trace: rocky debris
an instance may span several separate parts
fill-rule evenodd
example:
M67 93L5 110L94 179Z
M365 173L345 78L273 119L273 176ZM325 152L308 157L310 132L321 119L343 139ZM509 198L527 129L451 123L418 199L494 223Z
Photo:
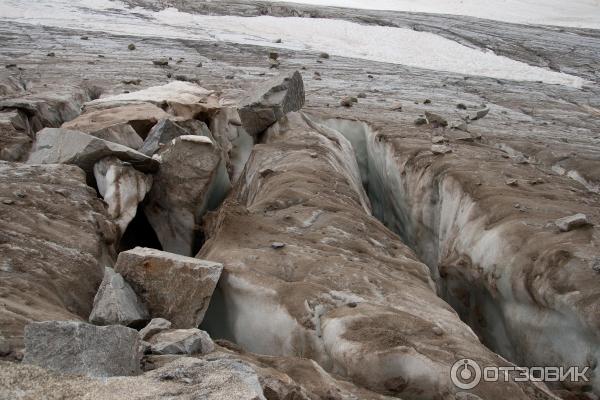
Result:
M138 151L149 156L150 156L159 150L163 146L178 137L186 135L198 135L210 137L212 136L206 124L197 120L190 120L182 122L181 124L168 118L166 118L161 120L152 128L143 144Z
M468 347L470 357L486 365L508 365L483 346L468 326L463 323L449 306L438 298L431 282L428 268L416 260L412 252L373 218L367 205L350 144L341 134L301 114L291 113L266 132L262 143L256 146L232 197L236 201L226 201L209 223L208 239L198 256L222 261L226 271L218 284L228 311L227 317L208 315L205 323L209 331L212 321L239 345L251 351L283 356L306 355L321 365L370 390L384 395L410 398L410 393L419 393L419 397L430 398L458 391L448 378L449 368ZM482 382L473 392L486 398L510 394L511 398L528 399L525 390L536 391L541 398L552 398L549 393L528 383L500 383ZM263 244L275 240L286 243L286 250L274 252ZM405 365L422 365L417 374ZM278 172L263 177L259 172L266 169ZM444 331L442 337L434 332L436 325ZM318 152L318 158L310 158L310 152ZM357 303L356 307L347 307L350 302ZM349 250L342 255L338 248Z
M207 354L215 350L215 346L211 338L206 332L196 328L186 329L164 330L153 335L147 340L151 347L151 353L160 355L175 354Z
M124 277L148 308L150 315L154 318L160 317L172 322L175 328L195 328L201 323L222 270L222 265L218 263L187 257L152 249L136 247L135 249L119 253L114 269Z
M176 397L182 399L222 400L228 399L243 400L266 400L257 374L250 363L239 359L227 357L203 359L179 356L175 359L154 370L138 376L130 376L99 378L87 377L79 375L60 374L32 365L16 363L0 362L0 391L8 399L18 398L23 400L50 399L123 400L158 400Z
M508 186L518 186L518 180L516 179L511 179L513 178L505 180L505 184Z
M430 149L432 153L436 155L447 154L452 152L452 150L449 146L441 144L433 144Z
M0 333L10 342L12 350L17 351L22 346L23 328L28 322L52 319L87 319L91 311L96 290L102 279L104 266L111 265L114 254L113 248L116 238L116 229L106 213L105 207L92 188L86 185L85 174L78 167L67 165L32 165L2 162L0 164L0 193L13 201L12 205L0 205L0 287L2 299L0 309Z
M431 142L434 144L442 144L447 142L449 140L443 136L433 136Z
M176 80L164 85L151 87L141 90L128 93L100 98L84 104L84 112L102 109L110 109L114 107L148 103L160 108L166 113L170 114L184 120L200 118L201 119L207 119L221 107L217 96L214 91L203 88L195 83ZM163 114L152 121L152 125L146 125L147 133L158 120L167 117L167 114ZM147 134L142 134L141 137L145 138Z
M279 61L275 59L270 58L268 59L269 65L269 67L272 69L278 68L280 66L280 62Z
M279 53L274 51L270 51L272 52L269 52L269 59L276 60L279 58Z
M576 214L558 219L554 222L555 224L561 232L568 232L575 229L587 226L591 226L593 225L585 214L578 213Z
M75 321L47 321L31 323L25 327L25 355L23 362L65 373L78 374L99 377L122 376L136 375L140 373L140 363L142 355L139 349L140 341L138 334L135 330L119 325L101 327Z
M273 249L280 249L285 247L285 243L279 242L274 242L270 244Z
M58 128L46 128L37 133L36 140L29 157L27 164L74 164L85 170L89 177L93 177L94 165L100 160L108 156L112 156L129 163L138 170L144 172L154 172L158 169L159 163L151 158L128 147L100 139L82 132Z
M90 322L97 325L113 325L138 326L149 319L149 315L147 309L138 299L134 291L121 275L117 273L110 267L106 267L103 279L94 300L92 312L89 317Z
M0 160L11 161L19 161L26 158L32 142L31 137L31 130L27 116L21 111L13 109L9 110L0 111Z
M330 57L330 55L329 54L325 52L321 52L319 55L319 58L325 59L329 59Z
M356 97L359 98L363 98L361 99L367 98L367 97L366 93L362 92L358 93Z
M190 256L194 254L202 218L207 211L215 209L226 195L231 186L225 163L223 159L221 149L207 137L191 135L177 137L155 154L161 161L161 168L154 177L154 182L144 208L144 212L157 235L164 250L175 253Z
M598 257L593 260L592 268L594 272L600 273L600 257Z
M427 121L427 123L432 125L435 126L444 127L448 126L448 121L443 117L441 115L426 111L425 113L425 117Z
M110 156L102 159L95 163L93 169L94 176L97 187L100 194L108 205L107 210L109 214L120 228L120 233L123 234L129 224L133 219L137 212L138 204L143 201L146 195L150 191L152 184L152 176L144 174L116 157Z
M128 50L132 51L136 49L136 46L132 43L131 42L128 46Z
M153 318L144 328L139 331L140 338L145 341L154 335L162 331L170 329L172 325L171 322L163 318Z
M456 106L457 109L462 110L466 110L467 108L467 106L463 103L458 103Z
M150 130L159 120L168 116L163 110L152 104L146 103L144 104L131 104L107 109L93 110L85 112L73 120L62 125L62 128L80 131L105 140L114 142L135 149L140 148L144 139Z
M432 103L430 99L425 99L423 102L423 104L427 105Z
M286 114L293 111L297 111L301 109L305 102L304 86L301 75L297 70L289 75L282 75L269 80L261 84L248 93L245 98L240 101L239 114L243 127L248 134L255 136L262 132Z

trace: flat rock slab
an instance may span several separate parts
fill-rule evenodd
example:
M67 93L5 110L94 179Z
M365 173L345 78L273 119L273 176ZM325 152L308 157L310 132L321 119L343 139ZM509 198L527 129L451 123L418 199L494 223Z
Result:
M305 95L302 77L298 71L286 76L279 76L265 82L257 87L244 98L240 103L239 114L244 128L249 135L256 135L265 130L274 123L290 112L299 110L303 107L305 100Z
M201 323L222 270L222 264L174 254L153 249L137 247L131 250L120 253L115 268L130 284L148 308L152 318L161 317L171 321L175 328L197 328Z
M79 166L91 176L93 175L93 167L96 162L107 156L114 156L129 163L142 172L155 172L159 166L159 162L128 147L94 137L82 132L58 128L46 128L36 134L36 141L27 162L31 164L73 164Z
M168 117L168 114L160 108L153 104L147 103L132 104L97 110L91 110L82 114L76 118L62 125L62 128L84 132L97 137L125 145L134 148L139 148L142 143L142 139L146 137L151 128L161 119Z
M128 326L142 323L150 318L147 309L139 300L133 290L120 274L116 273L112 268L106 266L103 280L96 295L92 312L89 318L90 322L97 325L123 325Z
M144 328L139 331L139 334L142 340L146 340L158 333L162 331L170 329L172 325L171 322L163 318L153 318Z
M23 362L66 373L83 374L89 376L103 377L136 375L140 373L141 354L140 350L140 339L137 331L123 326L112 326L100 327L76 321L48 321L32 323L25 328L25 340L26 350Z
M555 223L561 232L567 232L579 228L593 225L585 214L578 213L578 214L573 215L561 218L556 220Z

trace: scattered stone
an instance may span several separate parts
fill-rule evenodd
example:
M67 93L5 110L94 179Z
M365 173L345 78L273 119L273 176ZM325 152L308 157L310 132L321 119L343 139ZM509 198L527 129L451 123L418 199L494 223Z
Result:
M191 80L185 75L175 75L174 78L175 80L180 81L187 82Z
M513 161L517 164L529 164L529 160L524 156L520 154L513 158Z
M424 125L428 123L427 119L423 117L418 117L414 122L416 126Z
M273 249L280 249L285 247L285 243L279 242L274 242L270 244Z
M10 344L0 333L0 356L5 356L9 354L10 354L11 350Z
M518 181L515 179L509 179L505 181L505 184L509 186L518 186Z
M351 302L346 305L350 308L355 308L357 307L357 303L355 302Z
M239 114L244 128L248 134L255 136L266 129L289 112L300 110L303 106L305 101L304 87L301 74L296 71L289 76L280 76L270 80L260 85L250 92L240 103Z
M273 60L277 60L279 57L279 53L274 51L270 51L272 52L269 52L269 59Z
M154 335L162 331L170 329L172 325L170 321L162 318L153 318L148 324L148 325L139 331L140 338L146 341Z
M136 46L132 43L128 45L128 50L132 51L136 49Z
M369 74L366 76L370 79L373 79L375 77L373 75Z
M36 134L37 139L27 162L31 164L75 164L87 172L89 177L93 177L93 168L97 161L108 156L115 156L121 160L129 163L142 172L154 172L158 169L159 163L151 158L130 148L118 144L103 140L81 132L58 128L46 128Z
M353 102L353 97L349 96L346 96L340 100L340 104L341 106L349 108L352 107L355 102L354 100Z
M434 326L432 329L432 332L437 336L443 336L444 332L442 328L438 326Z
M423 103L423 104L427 104L425 105L430 104L431 104L431 100L429 99L425 99Z
M94 324L99 325L117 325L134 326L139 325L149 319L149 315L147 309L138 299L135 293L122 276L109 267L105 267L104 277L102 282L95 297L92 313L90 314L89 321Z
M319 57L323 59L329 59L330 57L329 53L323 52L319 54Z
M465 132L469 132L467 122L463 121L459 121L461 122L456 122L451 125L451 129L453 129Z
M203 63L201 62L200 62L196 64L196 67L203 67Z
M81 36L80 39L83 40L89 40L89 37L87 36Z
M221 264L195 258L181 256L153 249L136 247L135 249L120 253L115 266L115 270L123 275L147 307L151 316L164 318L172 322L175 328L196 328L202 321L223 267Z
M153 335L148 341L151 347L151 353L160 355L175 354L207 354L215 350L215 346L211 338L206 332L196 328L188 329L164 330Z
M226 74L225 79L230 80L234 79L236 77L233 75L227 75Z
M452 149L446 145L434 144L431 147L431 152L436 155L443 154L447 154L452 152Z
M435 144L441 144L447 142L447 139L445 137L441 136L433 136L432 139L432 143Z
M154 156L161 160L160 170L154 176L154 183L145 203L144 212L155 232L164 250L178 254L190 256L195 254L197 239L204 214L209 210L216 209L231 188L225 160L219 147L208 137L196 135L184 135L176 138L161 148Z
M128 80L124 80L120 81L124 84L129 85L140 85L142 81L141 79L126 79Z
M426 111L425 114L425 119L426 117L428 123L437 126L445 127L449 125L448 124L447 120L443 117L437 114Z
M598 257L593 260L592 268L595 272L600 273L600 257Z
M46 55L49 57L55 57L55 52L50 52Z
M568 232L575 229L588 226L593 226L593 225L586 215L581 213L561 218L556 220L555 224L561 232Z
M486 108L479 110L477 110L475 115L470 117L471 120L478 120L483 118L489 113L490 109L491 108L487 107Z
M14 200L10 199L4 199L3 198L2 203L6 205L10 205L14 204Z
M394 111L402 111L403 109L403 105L400 103L396 103L392 105L391 110Z
M274 43L282 43L282 39L280 38L279 38L275 40Z
M457 109L462 110L466 110L467 108L467 106L463 103L458 103L456 106Z
M13 68L17 67L17 64L13 64L15 63L11 64L7 64L6 63L5 68Z
M23 362L36 365L63 373L80 374L99 377L122 376L136 375L140 373L141 354L140 349L140 339L137 331L120 325L100 327L77 321L48 321L31 323L25 327L25 356Z
M360 92L359 94L358 92L357 98L367 98L367 97L366 93L362 92Z
M152 61L153 64L159 66L168 66L169 62L170 61L166 58L161 58Z
M538 178L533 179L528 181L529 184L533 186L545 183L544 179L538 177Z

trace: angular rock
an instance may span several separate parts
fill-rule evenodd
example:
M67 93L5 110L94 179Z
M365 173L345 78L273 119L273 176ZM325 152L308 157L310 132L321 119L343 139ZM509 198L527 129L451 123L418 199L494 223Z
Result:
M578 214L573 215L561 218L556 220L555 224L561 232L568 232L575 229L586 226L590 226L593 225L585 214L578 213Z
M147 340L155 334L165 330L170 329L172 325L171 322L163 318L153 318L144 328L139 331L139 334L142 340Z
M147 309L139 300L133 290L120 274L116 273L112 268L106 267L102 282L95 297L92 311L89 318L90 322L97 325L116 325L133 326L138 325L149 319L149 315Z
M159 163L151 158L130 148L112 142L106 141L84 133L60 128L46 128L36 134L36 142L26 163L33 164L74 164L85 170L89 177L93 177L93 168L95 163L104 157L112 156L129 163L137 169L143 172L154 172L158 169Z
M150 190L152 185L152 176L143 173L137 170L130 165L113 156L109 156L102 159L95 163L93 169L95 180L100 194L108 205L108 213L119 226L121 235L125 232L126 228L136 215L138 205L145 197Z
M0 112L0 160L11 161L18 161L25 158L31 146L32 140L30 136L31 132L28 120L25 114L18 110L6 110Z
M138 247L119 254L115 269L124 277L148 308L152 318L161 317L171 321L176 328L195 328L201 323L222 270L221 264L199 259L187 257L152 249Z
M32 321L82 319L87 319L92 309L93 300L104 273L104 267L112 264L117 230L106 213L105 206L94 190L87 185L85 175L80 168L70 165L30 165L0 161L0 193L12 201L11 205L0 204L0 332L10 343L14 350L21 349L24 325Z
M453 152L452 151L452 150L449 146L441 144L433 144L430 149L432 153L437 155L441 154L445 154Z
M120 325L100 327L81 322L71 321L47 321L31 323L25 329L25 342L26 350L23 362L65 373L81 374L89 376L103 377L136 375L140 373L140 363L142 355L140 351L140 338L135 330Z
M130 104L98 110L92 109L82 114L76 118L62 125L62 128L80 131L105 140L121 144L136 149L140 147L151 128L162 118L166 118L168 114L160 108L153 104L147 103Z
M304 87L301 74L297 71L287 76L280 76L267 81L257 87L240 102L239 113L243 126L248 134L255 136L266 129L289 112L300 110L303 106L305 101Z
M484 118L489 113L490 109L489 107L486 107L482 109L476 111L475 115L470 116L470 119L473 120L478 120Z
M145 104L149 103L159 107L171 114L186 119L193 119L200 115L207 117L220 108L219 102L215 92L201 87L194 83L181 81L174 81L165 85L152 87L138 91L112 96L101 98L84 104L84 110L88 111L111 108L125 105L136 104ZM164 118L164 115L156 119ZM146 134L141 136L145 138Z
M169 119L162 119L151 129L143 144L138 150L142 153L151 156L156 152L164 145L170 142L175 138L186 135L198 135L211 137L211 133L207 126L203 122L196 120L191 120L180 123Z
M175 354L206 354L214 351L215 346L211 338L206 332L196 328L186 329L167 330L154 334L148 341L151 346L151 352L158 355Z
M192 256L196 248L202 217L207 211L215 209L226 195L231 186L221 151L208 137L192 135L178 137L162 148L155 156L161 160L161 168L155 176L153 185L144 208L144 212L153 228L164 250L183 255Z

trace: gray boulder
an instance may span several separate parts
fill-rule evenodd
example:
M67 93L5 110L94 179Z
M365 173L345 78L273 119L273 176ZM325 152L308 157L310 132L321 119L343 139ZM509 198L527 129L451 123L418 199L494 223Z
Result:
M84 133L60 128L46 128L37 133L35 143L27 163L32 164L73 164L82 168L89 176L93 176L93 168L95 163L106 156L114 156L129 163L142 172L155 172L159 166L159 162L128 147L100 139Z
M561 232L567 232L581 227L593 225L585 214L578 213L578 214L573 215L561 218L556 220L555 224Z
M170 142L175 138L186 135L198 135L211 137L210 131L204 122L196 120L191 120L176 122L170 119L162 119L152 128L143 144L139 149L140 152L149 156L150 156L156 152L164 145Z
M186 329L167 330L154 334L148 341L151 346L151 353L160 355L175 354L206 354L214 351L215 346L211 338L206 332L196 328Z
M134 291L121 275L117 273L110 267L106 267L103 280L99 288L95 298L92 313L90 314L89 321L97 325L123 325L128 326L141 324L149 319L149 315L147 309L138 299Z
M144 328L139 331L140 338L143 340L147 340L154 335L162 331L170 329L172 325L171 322L163 318L153 318Z
M127 281L149 309L150 314L154 317L161 317L171 321L176 328L196 328L201 323L223 268L221 264L195 258L182 256L153 249L137 247L119 254L115 268Z
M112 326L100 327L77 321L48 321L32 323L25 327L25 353L24 362L36 365L64 373L81 374L100 377L136 375L140 373L141 354L140 349L140 340L137 331L123 326Z
M301 74L297 71L287 76L280 76L267 81L257 87L240 102L239 114L244 128L247 133L254 136L262 132L286 114L293 111L297 111L301 109L305 102L305 95L303 82Z

